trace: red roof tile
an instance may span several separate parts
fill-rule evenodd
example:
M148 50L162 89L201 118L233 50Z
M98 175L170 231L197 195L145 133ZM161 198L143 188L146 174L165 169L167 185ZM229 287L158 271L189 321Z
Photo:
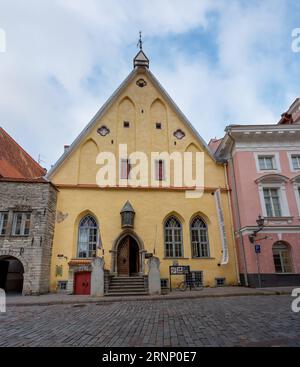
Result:
M45 175L46 171L13 139L4 129L0 127L0 177L5 178L14 178L19 179L23 178L31 180L39 178Z
M211 139L208 145L212 152L215 153L222 141L222 139Z

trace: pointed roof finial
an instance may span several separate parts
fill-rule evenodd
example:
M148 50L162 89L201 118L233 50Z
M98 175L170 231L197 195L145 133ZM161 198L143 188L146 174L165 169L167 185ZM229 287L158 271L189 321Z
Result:
M134 67L144 67L149 68L149 60L145 54L143 50L142 31L140 31L139 34L139 40L137 46L140 50L134 59Z
M140 31L139 34L139 41L137 46L139 47L142 52L143 47L142 36L142 31Z

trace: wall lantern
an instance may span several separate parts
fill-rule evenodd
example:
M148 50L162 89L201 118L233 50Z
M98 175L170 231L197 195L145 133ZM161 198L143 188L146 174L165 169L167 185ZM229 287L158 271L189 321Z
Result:
M264 226L265 219L260 215L259 214L257 221L256 219L257 225L259 228L260 229L262 229Z
M253 244L255 241L256 237L259 232L263 230L264 226L265 220L261 215L259 215L257 220L256 221L258 229L254 230L253 233L249 235L249 241Z
M135 212L132 206L129 201L127 201L120 213L121 215L121 224L122 228L133 228L134 226L134 222Z

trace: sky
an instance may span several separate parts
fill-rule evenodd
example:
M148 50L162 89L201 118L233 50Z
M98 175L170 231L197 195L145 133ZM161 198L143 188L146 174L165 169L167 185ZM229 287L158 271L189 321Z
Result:
M50 168L62 154L64 145L71 144L104 103L132 70L132 60L137 52L138 31L143 30L144 50L150 60L150 69L205 140L223 136L225 126L231 124L249 124L276 123L282 114L300 94L300 54L292 51L292 30L300 27L300 0L184 0L25 0L0 0L0 31L5 32L6 52L0 52L0 125L27 151L45 167Z

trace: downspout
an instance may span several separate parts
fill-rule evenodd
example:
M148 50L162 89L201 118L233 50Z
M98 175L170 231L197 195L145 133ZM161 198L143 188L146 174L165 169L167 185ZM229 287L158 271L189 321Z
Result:
M239 205L237 189L236 181L235 168L234 161L232 156L232 152L230 152L230 162L232 166L231 178L232 178L233 185L234 203L235 208L237 215L236 215L238 227L237 231L238 231L240 246L242 250L242 254L244 265L244 276L245 286L249 286L248 280L247 261L246 262L245 245L244 240L241 231L241 219ZM234 145L235 141L231 134L228 131L228 135Z
M241 283L240 278L239 268L238 265L238 261L235 243L235 238L233 224L233 215L231 207L231 202L229 185L228 178L227 169L228 165L226 162L224 165L225 175L225 179L227 191L227 203L229 211L230 218L232 225L230 226L231 230L231 235L233 242L233 248L235 261L236 277L237 275L238 285L242 284Z

